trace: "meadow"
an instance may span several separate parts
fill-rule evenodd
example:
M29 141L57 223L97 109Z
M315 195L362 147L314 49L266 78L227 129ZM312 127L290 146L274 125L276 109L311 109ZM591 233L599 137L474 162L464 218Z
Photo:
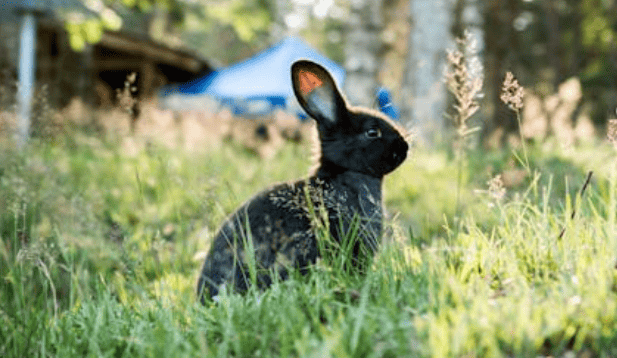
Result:
M532 356L587 357L617 357L617 152L605 141L564 147L555 140L527 144L524 158L520 147L492 151L470 150L459 160L451 148L413 149L407 161L385 180L386 230L381 248L365 277L345 269L345 256L327 253L305 276L297 275L262 292L253 290L244 295L224 293L217 303L199 304L195 296L196 277L208 246L222 220L251 195L273 183L305 176L311 166L310 145L286 143L270 160L263 160L231 141L202 154L151 144L127 155L117 139L80 131L72 131L47 140L36 140L20 151L4 146L0 154L0 357L56 356L61 357L230 357L527 357ZM590 184L581 192L589 171L593 171Z

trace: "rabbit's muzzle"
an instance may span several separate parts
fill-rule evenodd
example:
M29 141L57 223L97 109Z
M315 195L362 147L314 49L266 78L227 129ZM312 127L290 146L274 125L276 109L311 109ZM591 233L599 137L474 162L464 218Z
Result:
M388 173L392 171L398 167L406 159L408 150L409 149L408 144L403 140L399 140L401 141L396 141L391 144L390 150L387 156L382 160L386 164L384 173Z
M393 151L392 156L393 161L397 167L399 165L406 159L408 149L408 145L404 142L397 142L397 148Z

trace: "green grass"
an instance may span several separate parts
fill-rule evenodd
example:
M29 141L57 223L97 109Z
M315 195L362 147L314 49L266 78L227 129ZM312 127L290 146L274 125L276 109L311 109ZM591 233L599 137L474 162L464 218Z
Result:
M151 146L134 157L124 156L117 143L78 134L49 143L34 143L22 153L6 150L0 153L0 357L52 356L143 357L209 356L386 357L413 356L425 357L567 355L570 351L605 357L617 355L617 287L616 257L617 163L613 149L600 146L561 150L548 144L527 147L532 174L498 200L485 193L490 177L504 170L521 167L512 151L470 152L462 165L461 216L456 217L457 163L444 151L417 151L385 181L388 233L371 269L364 277L339 269L333 256L318 263L306 277L297 275L262 292L250 290L246 295L222 294L220 302L203 307L196 302L194 288L203 255L220 222L242 202L271 183L304 176L310 166L308 148L288 145L270 161L262 161L229 144L210 154L188 154ZM576 197L588 170L594 170L593 182L581 199ZM561 241L557 238L564 224L567 230ZM577 207L577 216L570 221L571 208Z

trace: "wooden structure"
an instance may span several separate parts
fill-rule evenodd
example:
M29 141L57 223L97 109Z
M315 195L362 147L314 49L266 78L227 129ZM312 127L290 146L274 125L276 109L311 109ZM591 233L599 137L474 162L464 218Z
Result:
M130 86L137 88L136 95L142 99L152 96L160 86L171 83L184 82L204 75L212 71L211 65L199 56L184 49L173 49L153 41L141 29L122 30L118 32L105 32L99 42L94 45L88 45L84 51L78 53L70 48L68 37L62 22L53 9L38 15L36 47L36 71L37 91L47 87L45 95L54 106L63 107L75 96L79 96L87 103L103 105L116 101L116 89L122 89L127 76L133 72L137 73L137 81ZM17 11L9 6L0 10L0 87L14 89L16 83L19 52L19 17ZM0 111L7 105L0 99Z
M210 65L202 59L186 51L176 49L172 49L144 38L124 32L106 32L99 43L93 46L90 53L93 72L99 93L99 101L103 85L109 91L124 87L127 76L134 72L137 74L136 92L140 98L151 97L160 86L171 83L185 82L207 74L212 71Z

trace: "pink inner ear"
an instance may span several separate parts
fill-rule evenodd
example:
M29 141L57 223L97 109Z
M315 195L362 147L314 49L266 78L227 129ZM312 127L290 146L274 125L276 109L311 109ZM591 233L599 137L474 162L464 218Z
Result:
M319 79L317 75L311 72L304 70L300 70L299 73L300 90L303 94L307 94L316 88L321 86L323 83L323 81Z

